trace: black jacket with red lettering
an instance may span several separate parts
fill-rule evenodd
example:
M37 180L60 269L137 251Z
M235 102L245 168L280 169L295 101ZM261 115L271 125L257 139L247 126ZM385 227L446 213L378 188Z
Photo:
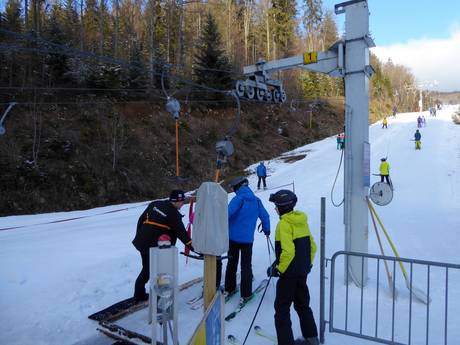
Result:
M177 238L186 245L190 245L191 241L182 222L183 215L175 208L169 200L162 200L150 203L140 217L137 224L136 235L132 242L136 249L140 251L146 251L151 247L156 247L158 243L158 238L164 234L168 235L171 239L171 244L175 245Z

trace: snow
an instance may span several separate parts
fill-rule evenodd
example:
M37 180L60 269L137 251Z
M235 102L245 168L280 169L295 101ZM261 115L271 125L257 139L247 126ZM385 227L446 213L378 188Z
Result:
M0 231L0 332L3 344L110 344L114 342L96 331L97 323L86 318L90 314L132 295L134 282L140 269L140 256L131 243L138 217L146 203L102 207L91 210L0 218L0 228L24 226L16 229ZM371 158L371 172L378 173L380 157L388 156L395 190L393 201L387 206L377 207L377 211L402 257L453 263L458 263L458 245L460 238L460 127L452 122L451 116L457 107L449 106L438 112L435 119L426 112L427 126L422 129L422 151L415 151L413 139L418 113L398 114L396 119L389 118L388 129L381 129L381 122L370 126ZM278 158L266 162L269 173L267 180L269 189L294 182L299 201L296 208L307 212L311 231L319 244L320 197L327 197L326 256L330 257L344 245L343 207L335 208L330 201L331 189L340 159L340 151L336 150L335 136L291 151L288 155L307 154L304 159L289 164ZM430 316L430 344L443 344L445 280L444 270L432 268ZM451 344L460 337L458 308L460 303L460 273L452 270L449 274L448 340ZM202 314L201 310L192 311L184 301L199 293L200 285L180 293L180 337L182 345L190 338ZM409 296L400 271L396 271L396 286L398 291L395 340L403 342L407 339L408 325L407 315ZM375 322L376 266L369 264L369 282L363 293L365 317L362 328L371 335ZM392 307L384 271L381 264L379 290L380 325L379 334L392 335L387 326L391 324ZM254 288L264 277L269 261L264 235L256 234L253 252ZM335 280L335 326L343 327L345 285L343 281L343 262L338 259ZM275 334L273 316L275 285L271 283L255 323ZM258 303L252 303L235 319L225 325L227 334L234 334L243 340ZM426 306L413 301L413 344L425 343ZM359 301L362 291L354 285L349 285L350 308L348 329L359 330ZM315 265L308 279L314 314L319 325L319 262L317 253ZM180 257L180 283L202 275L202 262L191 260L187 263ZM146 319L146 309L120 321L122 325L149 335ZM369 344L369 341L326 332L326 344ZM257 192L270 214L273 233L278 220L272 205L267 201L272 190ZM414 275L414 285L426 291L426 269L420 268ZM371 221L369 227L369 253L380 254ZM342 200L343 176L341 171L334 193L334 201ZM251 333L248 344L267 344L266 340ZM292 309L293 330L296 336L300 335L298 320ZM236 300L226 305L227 313L235 307ZM257 179L251 175L250 184L255 189ZM393 255L389 247L385 245L386 255ZM187 216L189 210L185 207L180 211ZM68 218L82 218L61 222ZM378 177L372 176L373 183Z

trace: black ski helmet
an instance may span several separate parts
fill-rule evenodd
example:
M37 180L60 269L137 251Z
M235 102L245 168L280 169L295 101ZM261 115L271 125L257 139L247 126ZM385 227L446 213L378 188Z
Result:
M240 176L230 181L229 185L233 190L235 192L242 186L248 186L249 183L247 178L243 176Z
M385 157L381 158L381 161L386 161L386 159L388 158Z
M275 193L270 195L269 201L274 203L277 207L287 207L292 208L296 205L297 201L297 197L296 194L289 190L279 190L279 191Z

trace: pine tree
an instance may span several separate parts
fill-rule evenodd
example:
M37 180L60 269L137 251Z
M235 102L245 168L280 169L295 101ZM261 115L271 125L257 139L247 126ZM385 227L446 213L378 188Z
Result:
M321 33L321 39L324 47L320 47L321 50L325 50L327 49L335 43L338 39L338 33L336 24L334 20L332 11L327 11L324 16L320 29Z
M305 10L303 20L304 25L307 32L307 48L310 52L317 49L315 42L318 35L323 15L322 10L322 0L305 0Z
M21 32L22 28L21 11L20 0L8 0L5 7L5 12L2 16L3 18L2 25L5 29L16 32Z
M295 35L296 27L296 4L295 0L272 0L272 7L269 11L273 21L272 28L272 32L274 43L274 51L273 58L277 59L279 58L286 57L292 54L293 44L293 39Z
M146 83L147 70L144 64L142 54L142 48L140 44L135 40L132 45L130 56L130 63L129 68L127 72L126 80L125 84L127 88L134 89L145 87Z
M205 24L204 24L198 46L198 50L195 55L194 74L198 83L210 87L221 89L229 89L232 85L232 80L228 71L231 71L231 66L221 46L221 37L215 20L212 15L208 13Z
M43 36L50 42L64 46L68 41L63 29L64 13L60 3L55 3L52 7L49 17L45 25ZM51 53L46 55L45 61L51 82L56 83L62 82L64 77L68 70L67 61L67 56L63 54L56 54L52 53L53 49L53 45L49 45L48 49L49 49Z
M63 10L62 8L64 21L63 24L63 28L65 36L67 37L71 46L76 46L78 41L79 34L79 30L76 28L79 28L79 19L78 14L76 10L75 4L75 0L65 0L64 3Z

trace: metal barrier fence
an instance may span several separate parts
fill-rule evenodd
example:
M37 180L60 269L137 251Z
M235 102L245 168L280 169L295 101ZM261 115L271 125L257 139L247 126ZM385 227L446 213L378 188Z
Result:
M458 274L460 279L460 265L438 262L344 251L337 252L329 259L324 258L324 227L322 221L321 232L321 266L320 307L320 342L324 343L325 324L329 324L329 332L342 334L386 344L408 345L415 344L448 344L448 339L456 339L449 344L459 344L460 332L458 325L450 325L455 333L448 338L448 323L450 314L458 314L458 305L449 305L449 274ZM367 260L370 275L365 287L360 287L350 284L336 284L336 261L342 259L347 261L349 257L356 257L361 258L362 271ZM328 262L331 262L330 273L329 320L325 321L325 267ZM387 267L387 261L392 267L392 272L388 269L387 274L389 283L387 296L384 295L380 277L382 274L381 265L383 261ZM402 275L397 275L396 263L401 266ZM403 262L409 265L409 273L404 269ZM348 274L346 271L345 282L350 282ZM457 289L452 289L457 295L454 301L458 301ZM417 284L423 284L423 289L417 288ZM341 275L345 274L340 270ZM430 329L435 332L430 333Z

